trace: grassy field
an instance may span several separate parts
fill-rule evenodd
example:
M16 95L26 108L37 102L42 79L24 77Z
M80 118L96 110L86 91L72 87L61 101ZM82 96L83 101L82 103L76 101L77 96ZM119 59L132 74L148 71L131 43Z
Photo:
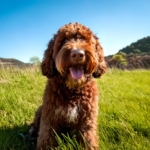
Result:
M98 85L99 89L100 98L99 109L99 116L98 120L99 124L99 138L101 150L150 150L150 70L119 71L121 70L112 69L107 71L107 72L102 78L97 80ZM43 91L46 83L46 78L42 76L39 69L32 68L20 70L21 69L5 69L1 68L0 71L0 150L28 150L30 149L28 145L23 138L20 138L18 134L20 132L26 132L34 116L35 111L40 104L42 100ZM58 139L62 149L68 149L66 145L62 143L61 139ZM73 142L66 138L70 144Z

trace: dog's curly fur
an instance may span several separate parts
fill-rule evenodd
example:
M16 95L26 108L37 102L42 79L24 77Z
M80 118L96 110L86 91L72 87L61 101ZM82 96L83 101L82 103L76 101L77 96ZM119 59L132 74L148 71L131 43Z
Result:
M69 24L62 26L50 41L46 50L44 56L43 60L41 64L42 74L48 77L48 79L43 98L43 102L37 111L29 133L30 133L32 136L33 132L38 132L38 136L36 150L46 150L48 146L53 147L57 146L57 142L55 138L54 130L58 135L69 133L68 134L72 131L76 131L77 141L85 146L84 143L84 139L88 145L88 149L98 149L97 121L98 109L98 90L94 78L100 77L106 70L106 67L103 54L103 50L99 43L98 39L89 28L78 23L69 23Z

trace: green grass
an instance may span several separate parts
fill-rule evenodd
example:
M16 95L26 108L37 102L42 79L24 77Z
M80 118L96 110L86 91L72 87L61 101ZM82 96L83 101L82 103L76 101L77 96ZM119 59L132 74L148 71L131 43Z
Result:
M100 100L99 107L99 116L98 120L99 124L99 138L101 150L150 150L150 70L145 70L123 71L115 69L108 70L107 73L97 80L98 85L99 89ZM0 150L30 150L28 145L23 138L19 138L17 133L22 132L26 132L34 116L35 111L42 101L42 97L46 81L46 78L42 76L40 70L35 68L25 69L7 69L1 68L0 71ZM78 147L78 149L81 149L74 139L71 141L69 137L65 137L66 142L65 143L60 139L58 139L60 145L60 149L65 150L71 149L74 147Z
M112 149L117 150L115 149L139 150L150 149L150 108L150 71L145 70L127 71L112 70L108 70L108 73L100 80L97 81L99 86L101 99L100 104L99 118L100 130L100 140L102 149Z

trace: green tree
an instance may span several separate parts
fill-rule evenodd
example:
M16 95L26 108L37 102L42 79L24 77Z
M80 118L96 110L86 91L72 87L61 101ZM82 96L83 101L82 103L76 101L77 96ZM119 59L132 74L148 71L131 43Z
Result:
M129 55L131 57L135 56L134 55L134 53L130 52Z
M123 59L124 58L126 57L126 53L125 53L121 51L120 51L116 54L118 55L122 55Z
M40 57L33 56L35 57L31 57L30 59L30 63L34 64L35 65L39 65L41 62L39 58Z
M134 49L134 45L130 45L130 49Z
M127 64L126 58L125 58L120 54L115 54L117 55L113 55L112 60L114 60L119 66L119 64L123 66L126 66Z
M142 52L138 49L134 49L133 52L137 54L138 54Z
M114 55L113 55L112 59L118 61L124 61L125 60L122 55L118 54Z

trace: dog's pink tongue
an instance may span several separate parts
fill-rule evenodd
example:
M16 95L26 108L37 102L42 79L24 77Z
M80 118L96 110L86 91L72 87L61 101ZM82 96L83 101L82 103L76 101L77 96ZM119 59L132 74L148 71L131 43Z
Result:
M80 79L83 75L84 73L84 71L82 67L72 67L71 66L70 71L72 78L76 79Z

